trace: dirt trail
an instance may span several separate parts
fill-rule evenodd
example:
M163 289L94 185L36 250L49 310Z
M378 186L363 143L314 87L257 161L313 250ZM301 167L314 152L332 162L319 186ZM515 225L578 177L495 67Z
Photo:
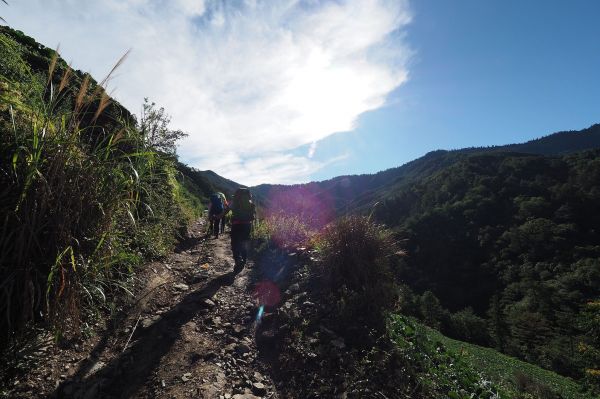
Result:
M240 274L234 274L228 233L218 239L204 238L204 224L198 223L193 228L193 236L164 261L150 264L140 276L146 284L131 309L116 325L87 344L82 344L70 365L64 352L54 351L54 370L38 376L30 375L30 381L40 380L55 381L58 386L48 393L40 386L32 391L23 392L23 397L33 393L40 397L111 398L279 398L276 389L266 372L267 368L258 358L255 340L257 304L252 295L256 273L251 261Z

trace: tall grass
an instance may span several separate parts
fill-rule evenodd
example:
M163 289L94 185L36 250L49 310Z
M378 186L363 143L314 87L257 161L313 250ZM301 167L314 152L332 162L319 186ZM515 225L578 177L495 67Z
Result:
M377 334L385 333L387 313L394 309L398 296L398 291L393 270L397 257L404 254L399 249L391 231L364 216L348 216L341 218L327 226L319 235L316 241L321 260L318 269L321 279L328 284L337 307L337 312L340 324L349 327L347 336L358 341L367 339L363 334L373 331Z
M78 324L96 305L109 302L115 291L126 290L132 269L151 248L166 246L169 224L162 232L156 224L168 215L171 226L174 205L170 182L174 170L172 161L148 148L133 119L112 103L102 84L97 84L87 75L82 79L74 74L70 67L57 69L58 52L50 62L45 88L27 97L17 95L2 98L0 110L0 329L4 343L31 322L41 318L62 332L77 331ZM102 82L109 81L110 73ZM160 249L152 255L161 255Z
M268 245L279 249L293 251L300 247L306 247L311 245L311 241L318 232L306 223L304 219L296 215L287 215L283 213L272 213L256 224L253 230L253 238L257 241L265 241Z

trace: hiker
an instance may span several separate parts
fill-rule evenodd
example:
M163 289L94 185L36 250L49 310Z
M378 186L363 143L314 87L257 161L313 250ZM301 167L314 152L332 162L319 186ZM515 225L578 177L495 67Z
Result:
M250 191L246 188L238 188L235 193L232 200L231 209L232 213L231 218L231 246L235 263L234 272L240 272L243 268L247 260L250 235L253 222L255 218L255 205L252 201L252 197Z
M211 231L215 238L218 238L220 229L220 222L224 215L225 211L225 207L222 198L219 193L215 193L210 196L209 201L208 211L209 223L209 235Z
M228 202L225 195L221 192L216 193L220 196L223 202L224 206L224 210L223 215L220 220L220 232L222 235L225 231L225 226L227 218L227 214L228 215L230 211Z

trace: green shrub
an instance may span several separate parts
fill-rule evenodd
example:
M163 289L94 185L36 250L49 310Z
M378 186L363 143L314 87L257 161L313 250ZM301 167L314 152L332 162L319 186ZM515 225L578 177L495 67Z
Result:
M472 308L466 308L450 315L450 326L449 335L461 340L475 343L481 345L487 345L490 341L489 334L487 328L487 324L486 320L474 314Z
M420 317L426 325L439 330L447 319L448 317L448 311L442 307L437 297L432 292L428 290L421 295L418 302Z
M294 251L299 247L304 247L311 246L311 240L315 235L315 231L308 226L300 216L290 216L282 213L271 215L255 224L253 231L253 238L258 241L280 249Z
M110 99L103 89L88 76L82 78L68 68L55 75L62 62L56 56L48 63L49 76L40 87L34 78L29 82L3 81L6 86L0 105L0 327L3 342L41 316L60 331L77 333L78 322L96 312L99 305L111 309L119 294L130 291L133 270L144 258L163 255L173 246L175 233L185 224L186 218L176 191L174 160L171 156L157 152L148 142L128 112ZM13 65L21 65L22 59L13 60ZM19 51L12 51L11 57L19 57ZM4 97L5 93L13 93L14 97ZM29 90L19 90L23 84Z
M515 386L527 399L528 395L526 394L532 395L528 397L543 399L556 399L560 397L547 385L536 380L527 374L518 371L515 375Z
M351 216L342 218L328 226L317 237L317 247L322 257L319 272L330 287L337 304L339 320L343 326L349 326L348 333L353 335L357 329L364 332L372 329L379 333L385 332L386 314L396 306L398 295L398 288L394 280L393 272L394 259L402 254L399 250L391 232L380 225L374 223L367 217Z

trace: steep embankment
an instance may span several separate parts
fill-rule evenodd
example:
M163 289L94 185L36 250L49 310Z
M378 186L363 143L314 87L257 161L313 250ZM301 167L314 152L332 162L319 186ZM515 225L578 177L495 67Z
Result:
M195 201L199 201L203 208L207 206L210 195L216 192L221 192L225 194L226 198L230 199L237 188L245 186L220 176L214 172L209 170L203 171L198 170L182 163L178 162L177 165L178 174L177 178L180 183L189 194Z

